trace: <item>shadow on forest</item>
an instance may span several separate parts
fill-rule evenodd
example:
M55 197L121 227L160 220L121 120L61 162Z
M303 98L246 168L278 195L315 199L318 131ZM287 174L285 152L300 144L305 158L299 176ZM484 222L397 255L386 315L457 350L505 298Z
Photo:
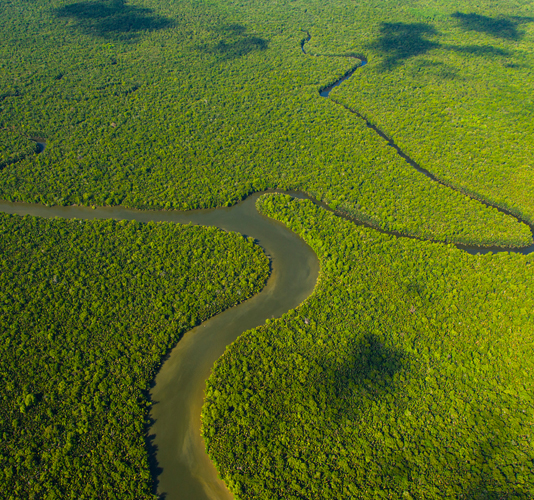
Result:
M459 76L459 70L452 66L446 64L440 61L432 61L421 59L410 71L410 76L416 79L421 78L420 74L416 74L420 71L422 71L424 75L431 76L444 80L453 80Z
M433 26L421 23L382 23L379 31L380 35L378 39L372 44L372 48L383 54L385 58L382 64L384 70L389 70L400 64L405 60L417 56L424 55L429 51L440 46L437 42L428 39L428 37L436 36L438 32Z
M148 462L152 480L153 494L158 495L159 477L163 471L157 460L158 447L155 443L155 434L149 432L155 423L155 419L149 416L146 426L147 432L145 436L145 441L148 454ZM159 493L158 499L162 499L166 498L166 494ZM151 401L154 406L158 402Z
M218 28L214 31L217 37L222 39L215 43L200 45L199 50L205 53L217 55L222 60L229 60L238 58L246 55L254 51L262 51L268 49L268 41L259 37L253 35L246 32L246 28L238 24L230 24Z
M462 53L475 55L480 56L509 56L510 52L504 49L494 47L490 46L447 46L446 48Z
M471 473L471 484L466 484L463 492L457 499L462 500L529 500L532 495L513 482L503 482L502 477L497 479L501 474L497 471L506 465L511 466L513 462L506 460L503 464L502 457L509 457L512 446L510 442L510 437L506 430L509 426L508 422L499 415L500 411L497 407L492 414L485 414L485 424L483 429L477 429L477 440L469 449L468 455L464 455L464 460L457 463L456 468L458 477L466 478ZM481 467L473 475L472 463L482 464L486 467ZM480 410L473 408L473 413L480 414ZM488 474L488 467L491 472L496 470L497 474ZM517 470L519 464L515 464L512 468Z
M152 9L126 5L124 0L109 0L97 2L86 1L70 4L54 10L55 17L73 19L77 21L77 27L83 30L86 34L106 38L126 40L134 40L139 37L139 32L161 30L172 26L173 22L165 17L156 15Z
M457 11L451 16L459 21L461 27L468 31L474 31L487 34L499 38L510 40L519 40L524 34L517 29L519 25L534 21L534 17L524 17L516 16L508 18L503 17L499 18L494 18L474 13L465 14Z
M434 39L440 34L432 25L421 23L382 23L379 31L380 35L370 46L384 57L378 70L389 71L402 64L405 60L415 57L425 55L434 49L439 48L465 54L469 54L482 57L493 56L511 56L510 51L486 45L482 46L472 45L467 46L449 45L442 44ZM456 71L451 70L443 72L447 78L452 78Z
M403 398L397 398L402 390L402 382L397 382L395 374L400 372L406 377L416 375L411 373L410 367L413 360L410 355L402 350L384 345L376 335L369 333L357 339L348 359L339 367L332 369L330 362L322 363L323 373L331 373L322 384L330 399L330 406L336 410L334 414L342 426L344 418L360 418L366 406L381 399L388 398L390 408L395 409L402 415ZM483 464L492 471L499 467L500 457L509 457L510 437L506 430L509 426L507 419L502 416L500 407L480 409L475 404L473 408L464 408L462 416L464 420L476 422L474 431L464 427L463 431L472 432L476 439L460 453L456 453L457 461L447 464L454 469L453 475L461 479L465 486L459 499L470 500L514 500L532 498L515 484L503 485L500 473L488 475L479 464ZM420 466L405 454L406 447L390 447L388 462L383 463L382 474L387 477L390 485L397 483L399 488L406 488L420 470ZM431 443L434 429L421 426L415 425L421 432L417 442L407 445L409 449L423 451L431 457L439 457L448 452L447 445ZM416 296L422 292L422 288L415 283L407 286L407 295ZM384 450L376 449L376 457L384 457ZM480 417L483 410L483 421L477 421L474 417ZM358 415L354 415L354 404L358 405L356 411ZM403 438L404 443L410 437L406 434ZM460 390L458 396L465 397L464 393ZM406 474L399 474L399 466ZM433 388L427 386L431 395ZM478 464L479 468L473 468L473 464Z
M357 340L345 362L333 370L329 370L328 362L323 363L323 372L331 374L322 383L327 393L336 398L338 408L350 408L343 402L347 398L353 401L355 393L365 392L367 398L375 399L391 391L394 384L394 375L405 367L406 354L399 350L384 345L377 336L368 332Z
M498 436L491 432L492 429L506 428L506 424L490 417L491 424L482 429L473 429L473 435L477 438L470 442L470 446L460 452L454 451L456 459L446 464L452 469L449 474L451 478L457 477L458 484L462 486L462 493L454 497L460 500L528 500L532 498L527 487L524 491L517 484L503 483L498 470L501 466L495 464L500 462L499 457L509 456L510 443L505 432ZM430 443L432 439L433 429L429 427L424 434L420 434L417 441L410 443L409 435L404 436L404 443L408 437L409 444L391 454L382 469L383 476L388 477L389 485L393 487L397 482L397 488L406 489L416 479L421 469L420 465L408 458L410 454L406 454L405 449L421 451L421 443ZM434 460L452 451L446 444L442 446L435 444L436 448L423 451L429 458L429 462L440 463ZM498 474L487 474L488 469ZM473 468L473 464L478 464L478 468ZM403 470L404 474L399 474L399 470Z

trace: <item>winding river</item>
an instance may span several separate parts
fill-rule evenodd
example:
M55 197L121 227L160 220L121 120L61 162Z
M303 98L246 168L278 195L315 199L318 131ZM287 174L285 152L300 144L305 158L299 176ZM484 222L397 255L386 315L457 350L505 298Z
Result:
M164 361L150 392L152 403L149 448L155 464L153 472L157 485L157 492L168 499L207 500L233 499L232 495L218 477L215 469L205 451L204 443L200 435L200 416L206 380L214 363L224 351L241 333L264 323L266 319L279 317L305 300L313 291L319 272L319 262L312 249L301 239L283 225L258 213L255 207L256 200L263 193L255 193L242 202L230 208L189 211L149 211L112 207L91 208L74 206L62 207L0 201L0 211L25 215L87 219L106 218L136 220L141 222L158 221L198 224L217 227L253 237L271 259L271 274L265 287L259 294L240 304L219 314L186 333ZM337 103L366 121L367 125L382 137L412 166L436 182L441 182L406 155L381 131L358 112ZM367 62L364 57L350 54L339 56L359 59L360 63L349 71L333 84L320 90L321 97L329 97L330 91L351 76L356 70ZM483 248L456 245L471 253L494 251L512 251L530 254L534 249L534 245L519 249ZM35 139L41 153L47 145L43 139ZM309 34L300 44L305 55L305 43L311 38ZM303 193L289 192L293 196L309 198ZM340 217L351 218L341 213L336 212Z
M366 65L368 61L364 55L359 55L351 54L328 55L312 54L316 57L339 57L360 60L358 64L350 69L333 83L319 89L319 95L324 98L329 98L334 103L340 106L364 121L367 127L371 129L378 135L387 142L387 145L395 149L396 152L403 160L420 173L424 175L432 181L464 194L464 195L476 200L488 207L494 208L503 213L513 217L528 226L533 236L534 234L534 225L523 219L518 215L504 208L480 198L474 196L470 193L444 182L438 178L428 170L424 168L406 153L382 130L376 125L369 121L367 117L359 111L348 106L330 97L330 93L334 88L339 86L356 72L356 70ZM491 252L495 253L504 251L524 254L528 254L534 252L534 243L528 246L517 248L506 248L494 246L482 247L470 245L458 244L454 245L458 248L473 254L480 253L482 254ZM311 34L305 30L300 30L305 32L307 36L301 41L300 45L302 53L306 55L312 55L307 52L305 48L306 43L312 39ZM396 236L405 237L407 236L396 232L383 231L389 234L393 234ZM353 220L351 217L345 217Z
M319 273L319 262L313 250L299 237L280 223L262 215L255 209L255 202L262 193L255 193L242 202L230 208L189 211L146 211L114 207L91 208L74 206L62 207L0 201L0 211L22 215L87 219L124 219L142 222L161 221L185 224L189 223L218 227L228 231L235 231L254 238L271 260L271 273L266 285L260 293L246 301L217 315L185 334L163 363L150 392L152 402L149 450L157 462L153 470L158 492L168 499L209 500L233 498L218 475L205 450L204 442L200 435L200 417L206 380L214 363L241 333L264 323L266 319L279 317L305 300L313 290ZM292 196L304 197L305 195L289 192Z

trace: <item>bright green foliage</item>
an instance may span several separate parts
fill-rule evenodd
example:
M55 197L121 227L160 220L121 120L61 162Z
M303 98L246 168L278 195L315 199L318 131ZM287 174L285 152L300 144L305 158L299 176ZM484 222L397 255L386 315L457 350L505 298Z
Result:
M207 384L207 396L202 418L208 450L223 477L239 499L337 499L358 498L467 499L532 498L534 494L532 424L534 416L533 387L534 278L532 257L506 253L472 256L451 246L388 236L341 219L307 201L300 201L279 195L267 195L257 201L262 212L285 223L311 245L321 260L321 274L314 294L297 309L239 337L218 362Z
M409 166L359 118L319 95L317 90L340 76L355 63L340 57L307 57L300 51L301 28L312 30L311 52L327 54L368 51L380 36L382 19L412 19L413 15L398 2L376 1L356 7L343 0L329 2L304 0L275 2L258 0L243 3L151 0L112 1L12 0L0 3L0 91L3 96L0 128L8 127L23 135L39 135L48 139L46 152L5 167L0 174L0 198L55 204L88 204L189 209L232 204L249 193L271 187L302 189L380 227L438 240L520 246L532 240L527 228L513 219L432 182ZM388 120L401 125L413 118L409 102L399 113L386 103ZM458 82L468 77L461 68L475 56L458 51ZM344 86L372 74L377 79L372 60ZM480 182L491 182L493 163L489 165ZM525 88L529 88L529 76L522 73ZM517 201L526 209L530 201L522 198ZM440 141L427 146L442 149ZM427 104L419 103L422 115Z
M406 1L393 6L386 0L377 0L363 13L356 27L351 17L340 15L333 36L322 39L322 26L315 26L316 36L310 42L316 51L329 50L334 44L366 54L370 63L356 76L331 94L333 98L359 111L388 135L411 157L448 184L479 198L488 200L529 220L534 221L534 128L531 117L534 110L533 80L534 32L534 12L531 1L517 0L503 2L458 0ZM387 16L383 15L384 8L390 9Z
M187 329L258 292L268 275L268 259L252 240L213 228L159 223L66 220L0 215L0 433L0 489L2 498L133 498L152 498L145 440L146 421L148 406L146 391L163 357Z
M0 170L11 164L15 163L30 155L34 156L37 152L37 147L35 143L24 137L10 130L5 129L0 131Z
M232 204L251 192L273 187L304 190L336 207L379 227L434 240L520 246L532 241L527 226L418 174L357 117L338 104L357 110L386 133L413 159L445 182L476 198L487 199L534 222L532 110L534 17L531 1L399 0L251 0L246 2L182 0L3 0L0 7L0 198L53 204L122 205L143 208L190 208ZM225 354L212 381L204 421L212 455L233 489L243 498L532 498L532 285L531 258L504 254L473 257L446 246L389 237L352 225L305 203L279 197L264 199L263 210L299 231L320 255L323 268L317 291L298 311L245 335ZM0 362L3 387L0 491L23 499L41 488L39 495L134 498L150 495L143 433L146 401L142 394L166 350L190 326L241 299L236 289L253 293L266 274L265 260L240 238L209 230L129 223L48 221L2 217L2 284L3 306ZM324 100L317 91L345 73L354 63L344 53L366 54L369 63ZM46 137L47 151L36 156L28 137ZM300 52L301 28L312 33L307 55ZM196 251L200 267L187 267Z

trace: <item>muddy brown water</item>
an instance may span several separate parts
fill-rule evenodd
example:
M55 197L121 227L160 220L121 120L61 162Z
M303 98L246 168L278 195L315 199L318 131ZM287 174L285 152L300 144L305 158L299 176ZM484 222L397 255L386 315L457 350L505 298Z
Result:
M277 318L302 303L313 292L319 272L319 262L313 250L299 237L280 223L260 214L254 206L261 193L255 193L242 202L230 208L188 211L155 211L128 209L121 207L103 207L95 208L75 206L62 207L0 201L0 212L23 215L86 219L109 219L200 224L237 232L254 238L271 260L271 273L266 285L260 293L242 303L219 314L186 333L164 361L149 394L153 404L150 414L149 446L154 464L153 468L158 493L168 500L229 500L234 498L221 480L205 450L205 445L200 433L200 418L204 395L205 383L215 362L241 333L264 323L266 319ZM484 249L456 245L462 249L476 254ZM303 193L286 192L292 196L312 199ZM527 254L531 248L514 250ZM328 205L311 200L329 210ZM336 215L349 219L340 212ZM511 251L500 248L493 251Z
M0 202L0 211L12 214L83 219L101 219L106 218L133 220L141 222L158 221L215 226L228 231L235 231L254 238L271 260L271 273L266 285L261 292L244 302L217 315L185 334L168 356L157 375L150 393L153 404L150 416L153 423L150 429L150 447L154 453L157 464L156 469L157 492L168 499L198 500L233 499L232 495L220 479L205 450L204 442L200 434L200 417L204 396L205 383L215 362L241 333L264 323L266 319L276 318L303 302L313 292L319 272L319 262L313 250L299 237L280 223L262 215L255 209L255 202L262 193L256 193L231 208L190 211L144 211L115 207L96 208L71 206L65 207L20 203Z
M266 319L277 318L302 303L313 292L319 272L319 262L313 250L299 237L280 223L260 214L254 206L261 193L255 193L242 202L230 208L189 211L154 211L129 209L121 207L103 207L95 208L75 206L62 207L0 201L0 212L23 215L86 219L109 219L200 224L237 232L254 238L271 260L271 273L266 285L261 292L244 302L219 314L186 333L166 358L155 378L150 394L153 405L150 413L149 446L155 466L153 470L158 494L169 500L229 500L233 497L219 477L205 450L205 445L200 433L200 418L204 395L205 383L215 362L241 333L264 323ZM457 245L461 249L474 253L483 253L484 249ZM518 251L526 254L533 250L529 247L521 249L491 249L495 251ZM312 199L303 193L287 192L292 196ZM351 220L349 216L336 212L338 216ZM328 205L311 200L329 210Z

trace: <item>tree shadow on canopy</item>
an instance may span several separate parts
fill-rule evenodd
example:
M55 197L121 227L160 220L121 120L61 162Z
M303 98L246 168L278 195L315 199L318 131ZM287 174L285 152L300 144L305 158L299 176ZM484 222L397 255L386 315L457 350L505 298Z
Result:
M465 14L458 11L450 15L459 21L460 27L467 31L474 31L487 34L494 37L509 40L519 40L525 34L518 30L519 25L534 21L533 17L521 17L519 16L494 18L474 13Z
M219 27L214 30L215 37L219 40L199 46L199 50L204 53L216 55L221 60L229 60L239 58L255 51L265 51L268 47L268 41L247 32L244 26L237 24L232 24Z
M405 60L417 56L423 55L440 46L438 42L428 39L437 35L437 31L433 26L422 23L406 23L399 22L395 23L382 23L379 31L380 35L378 39L371 44L371 48L376 50L385 56L382 65L382 70L390 70L399 65Z
M488 46L475 46L471 45L469 46L447 46L448 49L457 51L457 52L466 54L470 54L478 56L502 56L506 57L511 55L510 51L496 47Z
M152 9L126 5L124 0L110 0L106 1L86 1L74 3L53 10L55 17L75 20L77 23L76 27L88 35L109 39L113 39L125 41L133 41L140 37L141 32L162 30L173 26L173 21L157 14Z
M464 461L458 461L456 469L458 477L465 478L471 475L470 484L465 485L463 493L459 498L466 500L527 500L532 498L528 484L522 485L514 480L517 474L523 468L527 469L526 474L528 474L528 466L524 468L526 461L521 464L517 462L517 458L511 450L519 448L512 440L508 431L510 423L500 413L500 408L498 404L491 414L485 416L485 428L475 429L473 433L477 438L471 446L466 449L470 451L469 456L464 456ZM509 470L504 476L502 470ZM475 413L481 411L474 408ZM477 465L473 471L473 464Z
M379 71L391 71L408 59L426 55L435 49L441 49L453 51L461 54L478 56L482 57L495 56L511 57L511 51L488 45L449 45L438 42L435 38L440 34L432 25L420 23L402 23L383 23L380 28L380 36L369 47L383 56L383 61L378 67ZM448 79L453 78L458 72L454 69L443 66L444 74Z
M442 443L432 441L435 430L431 427L425 429L424 424L418 428L425 431L412 441L409 434L403 434L403 447L396 449L391 447L388 454L383 450L375 450L374 460L382 460L387 456L387 460L383 462L382 473L387 480L390 487L400 490L409 490L411 484L419 483L422 473L430 477L438 476L443 486L449 483L455 484L457 493L455 497L459 500L527 500L532 498L528 485L521 486L513 480L505 479L499 470L512 466L512 475L519 471L523 464L506 461L513 447L505 430L499 435L494 432L498 429L506 429L506 425L493 415L489 417L485 427L472 429L472 439L467 438L467 446L460 450L458 445L451 447L446 440ZM426 455L429 467L421 469L421 465L415 457ZM447 465L440 464L440 458L448 455ZM480 409L474 408L472 412L477 413ZM451 428L455 428L455 423L450 423Z
M337 409L340 414L350 415L354 410L353 405L354 401L372 401L396 391L395 374L402 370L408 370L408 354L396 348L385 345L374 333L366 333L356 339L349 354L340 365L334 365L328 359L316 361L321 368L320 374L315 384L325 393L330 400L330 404Z

